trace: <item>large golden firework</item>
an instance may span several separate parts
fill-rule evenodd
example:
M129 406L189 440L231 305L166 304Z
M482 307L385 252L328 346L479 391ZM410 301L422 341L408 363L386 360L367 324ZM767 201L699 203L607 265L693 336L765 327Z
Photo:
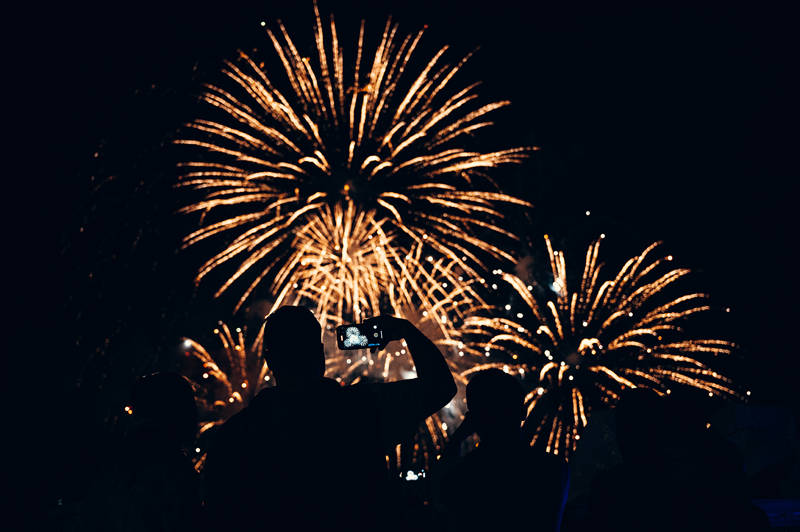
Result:
M670 394L673 386L685 386L703 390L711 396L739 396L730 379L708 367L706 359L731 353L735 345L725 340L693 338L681 328L687 317L710 310L705 293L690 293L670 298L666 289L690 272L686 268L669 268L673 256L654 257L660 243L653 243L640 254L628 260L615 276L603 279L598 254L602 236L588 247L582 274L574 287L568 280L564 253L553 249L549 237L545 235L552 279L545 284L527 283L515 275L498 271L511 290L515 304L476 313L467 318L458 338L453 338L472 366L462 372L462 377L486 368L499 368L516 375L532 386L526 398L527 416L525 427L533 445L540 445L548 452L565 455L574 449L594 404L614 405L624 388L647 387L661 394Z
M201 227L184 238L184 247L213 238L227 238L227 243L199 268L196 283L220 267L226 276L215 296L242 282L237 310L262 283L268 283L276 305L310 303L323 326L356 320L388 310L399 314L402 307L431 310L437 304L413 283L413 254L418 247L457 264L464 276L474 277L488 259L512 259L498 242L516 237L504 228L500 205L529 206L522 200L498 192L487 171L523 161L531 147L489 151L471 148L471 137L492 124L489 114L508 105L507 101L478 104L477 82L454 88L456 77L469 56L451 64L445 61L447 45L421 64L415 55L424 31L401 37L397 25L388 20L376 49L368 55L363 20L349 68L332 15L326 27L315 4L315 56L304 57L282 24L265 30L281 65L274 73L242 51L237 61L226 61L223 84L207 85L202 100L214 108L214 117L194 120L177 143L194 148L191 161L183 163L178 187L196 192L197 200L179 210L183 213L201 213Z

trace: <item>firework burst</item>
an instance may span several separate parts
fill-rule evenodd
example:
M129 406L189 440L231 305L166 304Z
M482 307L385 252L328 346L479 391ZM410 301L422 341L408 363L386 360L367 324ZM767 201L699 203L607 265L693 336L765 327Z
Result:
M524 308L512 310L512 305L486 312L480 311L467 318L458 341L473 365L462 376L491 367L515 374L531 385L526 399L527 415L525 427L533 445L540 445L548 452L565 455L574 449L587 422L593 405L614 405L624 388L647 387L661 394L670 394L673 386L685 386L705 391L711 396L739 396L730 379L713 370L703 360L731 353L735 346L724 340L690 338L681 327L687 317L710 310L705 293L690 293L669 299L665 290L689 273L688 269L670 267L672 256L656 257L660 243L651 244L640 254L628 260L614 276L603 279L598 256L601 238L588 247L582 273L575 286L569 284L564 253L553 249L549 238L545 235L552 277L545 285L526 283L514 274L502 273L502 277Z
M237 310L263 282L268 284L277 304L312 303L323 326L357 320L389 310L399 314L402 308L433 309L438 303L414 286L410 257L420 247L458 264L464 276L474 277L488 259L512 259L497 242L515 237L503 227L502 205L529 206L524 201L498 192L487 172L504 165L520 163L532 148L515 148L489 152L467 148L472 136L493 124L488 116L510 102L478 103L477 82L455 88L455 79L469 56L451 64L445 61L446 45L422 65L416 55L423 32L402 36L397 25L388 20L376 49L368 54L363 20L354 50L347 56L332 18L324 25L315 4L315 55L304 57L282 24L265 31L281 65L274 73L243 52L223 69L225 84L207 85L202 100L213 107L216 118L194 120L177 143L193 148L193 159L183 164L178 187L195 192L198 199L179 211L201 214L201 227L184 238L184 248L212 238L227 238L227 243L199 268L196 283L223 266L230 272L214 296L242 284Z

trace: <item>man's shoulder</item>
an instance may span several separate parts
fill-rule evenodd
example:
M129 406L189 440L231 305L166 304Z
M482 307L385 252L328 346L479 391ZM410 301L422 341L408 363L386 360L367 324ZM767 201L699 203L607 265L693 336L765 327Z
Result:
M247 406L226 420L220 427L217 432L217 436L221 437L225 437L232 434L237 434L251 424L255 418L261 415L262 411L269 409L270 404L274 398L275 392L275 388L267 388L258 393Z

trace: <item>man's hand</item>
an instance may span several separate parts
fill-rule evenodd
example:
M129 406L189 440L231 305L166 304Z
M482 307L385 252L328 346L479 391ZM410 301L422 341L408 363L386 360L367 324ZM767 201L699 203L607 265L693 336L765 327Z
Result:
M374 352L384 348L389 342L405 338L410 330L415 329L408 320L387 315L382 315L365 320L364 325L371 329L375 326L384 333L379 347L371 349Z

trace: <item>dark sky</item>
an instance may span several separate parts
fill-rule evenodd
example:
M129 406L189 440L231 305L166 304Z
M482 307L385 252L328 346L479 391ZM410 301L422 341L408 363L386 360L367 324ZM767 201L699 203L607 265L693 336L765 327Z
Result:
M450 43L458 54L481 48L466 68L469 77L486 81L480 93L486 98L509 98L513 109L500 115L490 141L500 144L536 144L542 148L523 169L505 174L503 186L535 203L534 224L526 232L580 237L569 249L581 249L588 238L604 230L618 240L608 249L633 254L649 240L662 240L681 262L697 270L697 282L713 295L716 304L734 309L721 326L739 344L758 400L789 401L798 366L795 333L797 289L793 252L796 244L797 110L795 13L773 8L555 6L499 0L478 3L412 0L376 7L373 2L321 2L322 13L333 11L345 34L365 17L374 37L391 13L409 33L428 23L427 49ZM192 115L199 88L237 48L267 47L258 21L284 19L298 42L311 42L311 1L238 6L224 2L212 8L185 1L157 7L144 4L71 6L44 15L41 40L32 44L42 79L31 92L48 113L46 146L57 169L35 183L44 213L31 223L33 232L56 237L58 256L30 270L41 292L29 297L37 328L44 323L61 357L42 349L67 387L80 375L109 373L112 384L147 366L132 353L150 361L158 343L173 340L193 320L203 330L220 315L216 307L199 303L206 292L192 293L190 279L199 256L173 253L181 227L167 215L174 209L162 152L172 133ZM108 336L113 342L106 355L125 358L122 367L90 355Z

